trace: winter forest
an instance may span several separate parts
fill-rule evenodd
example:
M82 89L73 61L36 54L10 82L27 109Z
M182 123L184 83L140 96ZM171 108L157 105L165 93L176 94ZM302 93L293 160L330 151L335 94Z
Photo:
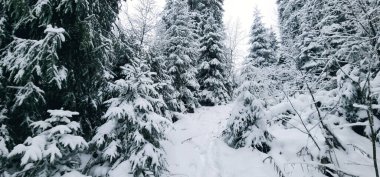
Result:
M241 26L226 24L224 18L225 0L166 0L162 8L153 0L0 0L0 177L379 177L380 129L380 0L277 0L277 25L272 29L263 22L262 8L252 8L253 15L249 30ZM243 42L241 30L249 31L246 54L240 56L239 51Z

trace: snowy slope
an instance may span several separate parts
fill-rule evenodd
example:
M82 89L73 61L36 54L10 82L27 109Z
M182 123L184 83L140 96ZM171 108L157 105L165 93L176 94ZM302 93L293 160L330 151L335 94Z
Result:
M220 137L221 132L224 128L227 119L232 108L232 104L213 107L204 107L196 110L195 114L185 114L184 118L175 123L173 128L167 132L168 137L168 141L164 143L164 149L166 150L170 176L189 177L271 177L277 176L270 164L264 164L263 161L267 155L248 149L234 149L227 146Z

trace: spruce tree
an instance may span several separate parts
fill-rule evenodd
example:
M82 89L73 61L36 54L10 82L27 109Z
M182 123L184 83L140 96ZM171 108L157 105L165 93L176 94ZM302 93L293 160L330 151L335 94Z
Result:
M176 98L178 98L178 93L175 88L172 84L172 79L169 74L167 70L166 61L164 56L160 47L156 47L159 45L155 45L157 46L153 47L148 56L147 61L151 72L156 73L156 75L152 78L154 82L157 86L157 90L162 96L164 101L166 105L166 110L162 112L165 114L165 117L172 118L174 122L176 119L175 115L179 110L180 107L178 103ZM160 41L159 43L160 45L162 41Z
M91 135L93 129L99 122L98 118L102 111L101 107L103 96L101 91L105 84L105 77L108 66L114 57L113 49L111 43L113 36L111 29L116 18L120 6L119 1L113 1L107 0L103 1L89 0L78 1L72 0L65 1L55 0L38 0L34 1L18 0L10 1L1 1L1 22L5 21L6 38L1 36L0 65L3 71L1 81L3 85L1 95L8 111L10 133L17 143L23 142L30 133L27 125L29 120L36 121L45 118L47 109L57 109L63 108L80 112L78 118L88 139ZM4 31L3 22L0 28Z
M225 47L223 44L224 36L222 18L223 13L222 4L223 0L211 1L202 2L205 4L200 6L198 11L203 15L200 24L201 33L200 42L200 56L198 70L198 80L200 84L199 102L203 105L216 105L225 103L230 100L231 95L230 95L232 87L230 81L232 61L228 61L224 54Z
M281 38L282 44L293 49L292 45L295 41L295 39L300 33L301 18L302 16L300 12L299 11L304 5L307 0L277 0L278 7L280 28L281 34ZM294 51L289 51L292 52L296 52Z
M301 23L299 27L300 35L296 38L297 42L295 43L295 47L299 48L300 52L298 56L295 58L297 67L300 69L306 70L312 73L318 74L322 72L325 61L321 60L321 56L323 51L323 41L319 40L320 34L319 26L316 25L321 22L320 21L322 17L321 13L323 6L321 5L325 2L321 1L306 1L302 9L297 13L305 15L300 17Z
M198 58L198 53L197 49L198 45L195 34L193 30L189 8L185 0L177 0L179 1L168 2L165 13L166 23L167 28L164 34L165 39L164 40L165 45L164 52L164 56L166 59L166 65L174 87L178 93L177 102L179 106L179 111L183 112L184 111L193 112L196 107L198 107L198 102L195 97L195 95L199 87L198 81L196 79L196 61Z
M273 138L266 129L266 121L268 118L268 116L264 109L263 102L256 98L251 92L247 90L241 93L238 97L233 109L231 113L228 121L227 128L224 132L225 140L227 144L234 148L249 147L256 149L262 152L266 153L270 151L270 143Z
M252 27L251 28L249 45L250 44L249 54L248 56L249 60L253 60L252 63L253 64L257 67L263 67L271 65L275 63L276 59L273 51L275 46L271 46L274 45L270 38L269 37L269 31L264 25L262 22L262 18L260 13L258 9L256 8L254 12L254 19Z
M78 135L81 129L79 123L74 121L71 121L72 117L77 115L80 113L61 110L47 110L50 115L48 119L41 121L37 121L30 124L33 132L33 136L26 139L25 142L14 147L12 151L8 155L8 159L15 159L20 162L18 170L12 174L12 176L21 177L32 177L36 176L41 177L62 176L67 173L81 174L78 172L81 161L79 157L79 153L86 149L88 146L84 138Z
M156 89L157 85L152 81L153 74L143 60L122 66L122 73L124 77L115 81L111 86L111 90L115 93L115 97L111 98L106 102L109 107L103 118L107 121L98 128L96 133L91 142L96 150L95 154L98 154L90 166L94 166L98 164L104 165L110 167L116 167L124 161L129 162L130 166L130 170L133 176L153 176L157 177L162 175L166 168L164 154L160 142L164 137L163 132L166 126L171 122L165 118L162 111L166 109L165 104L161 96Z

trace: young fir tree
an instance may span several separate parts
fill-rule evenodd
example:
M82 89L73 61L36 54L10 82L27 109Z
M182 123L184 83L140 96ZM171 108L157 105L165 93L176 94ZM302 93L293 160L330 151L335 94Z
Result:
M177 102L179 105L179 111L183 112L184 111L193 112L196 107L198 107L198 100L195 98L199 85L196 79L196 61L198 58L198 44L193 30L189 8L185 0L178 0L167 4L165 12L164 10L167 28L164 34L165 39L164 40L165 45L164 52L167 68L172 81L172 83L178 93Z
M272 65L276 62L276 58L274 54L274 49L271 47L275 47L273 43L272 39L269 38L270 31L266 28L262 22L262 18L260 13L258 9L256 8L254 12L254 19L250 34L250 40L249 42L250 46L248 58L252 61L253 59L252 64L257 67L264 67Z
M247 147L251 147L260 151L266 153L270 151L270 143L273 138L266 129L266 120L268 119L267 114L263 105L263 102L258 99L248 90L241 92L237 99L228 121L227 128L224 132L225 139L226 143L232 147L236 148Z
M80 132L80 126L78 122L69 120L74 116L79 114L78 112L74 112L61 110L47 110L51 117L43 121L37 121L30 124L33 132L33 136L26 139L24 143L16 146L13 149L8 155L8 159L16 159L20 161L19 166L16 171L12 173L12 176L21 177L32 177L36 176L41 177L62 176L68 173L80 175L78 171L81 161L78 154L88 147L87 143L84 138L78 135Z
M109 106L107 111L103 117L106 121L103 125L98 128L96 134L90 143L96 147L98 156L96 158L95 163L112 167L116 167L122 162L127 161L130 165L130 170L133 176L161 176L166 168L165 165L164 152L161 147L160 142L164 137L163 133L164 129L170 122L163 115L162 110L165 110L165 103L156 89L156 85L151 78L154 73L150 72L148 67L144 64L144 60L137 63L128 64L122 67L124 78L115 81L111 88L116 93L116 97L112 98L106 102Z
M225 103L230 100L231 95L230 95L232 87L230 81L232 61L228 61L223 52L225 48L223 43L224 37L222 18L223 11L222 6L223 1L220 0L216 1L210 1L202 2L205 4L200 6L198 11L203 15L200 24L201 31L200 42L200 58L198 62L198 80L200 84L199 102L203 105L216 105Z
M10 133L17 143L23 142L30 133L26 123L30 120L36 121L45 118L47 109L58 109L62 107L72 110L76 110L81 113L78 118L83 127L86 136L90 138L94 126L99 123L98 118L102 111L99 106L102 102L103 97L99 91L105 86L105 72L114 55L111 43L113 37L111 30L120 6L119 1L104 0L106 1L88 0L79 1L71 0L64 1L56 0L38 0L34 1L18 0L1 1L1 19L6 21L7 41L1 36L0 63L4 76L1 80L4 86L5 91L0 91L1 95L8 111Z

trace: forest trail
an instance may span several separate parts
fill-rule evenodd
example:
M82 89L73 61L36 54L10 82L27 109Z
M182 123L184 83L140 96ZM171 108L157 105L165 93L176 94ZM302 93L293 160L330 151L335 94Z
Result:
M272 177L277 176L270 164L264 164L263 160L268 156L259 152L244 148L240 149L234 149L229 147L225 144L220 136L226 124L227 119L232 108L232 104L212 107L203 107L199 109L193 114L187 114L180 120L175 123L173 128L167 132L168 140L163 144L167 154L168 169L171 175L169 176L188 177Z

